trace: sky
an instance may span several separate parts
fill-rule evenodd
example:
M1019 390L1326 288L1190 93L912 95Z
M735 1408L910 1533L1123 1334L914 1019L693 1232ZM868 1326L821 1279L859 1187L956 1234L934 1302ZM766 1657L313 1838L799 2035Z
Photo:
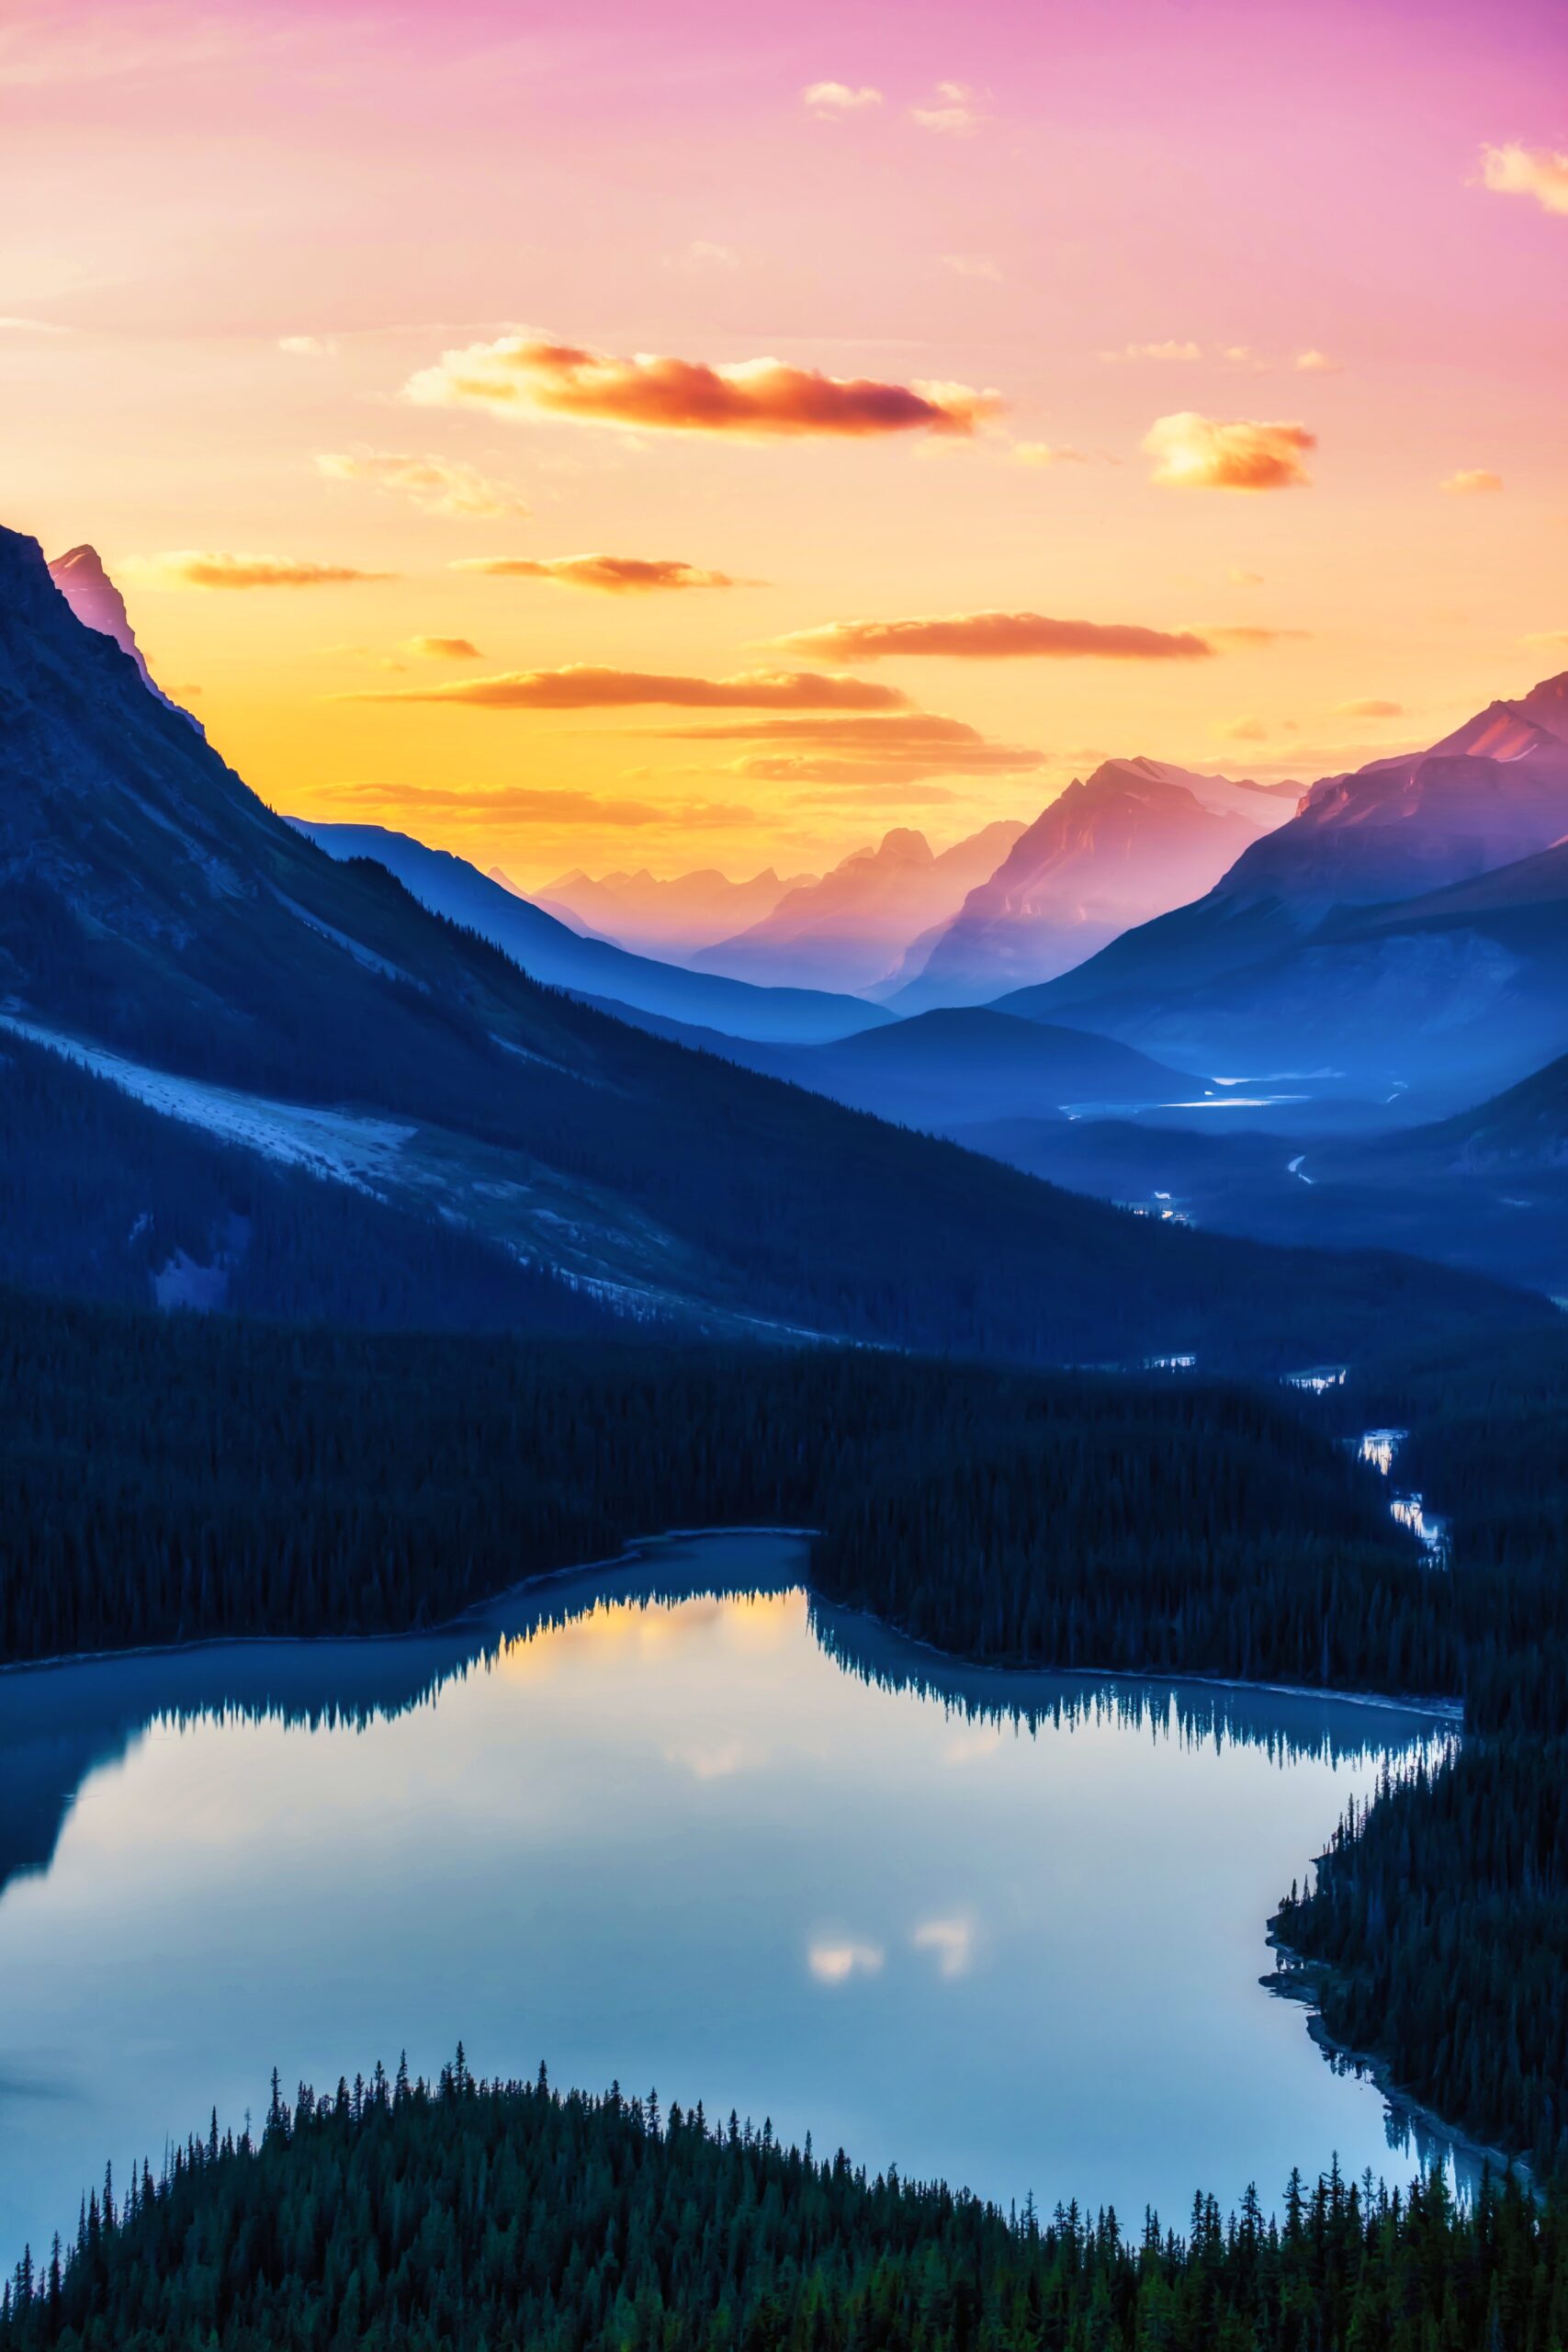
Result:
M390 824L537 886L567 867L817 869L901 822L944 844L998 817L1025 818L1103 757L1142 752L1225 774L1310 778L1440 734L1472 710L1568 665L1568 19L1558 0L799 0L774 11L696 0L186 5L0 0L0 518L57 552L89 540L122 586L152 669L264 798L291 813Z

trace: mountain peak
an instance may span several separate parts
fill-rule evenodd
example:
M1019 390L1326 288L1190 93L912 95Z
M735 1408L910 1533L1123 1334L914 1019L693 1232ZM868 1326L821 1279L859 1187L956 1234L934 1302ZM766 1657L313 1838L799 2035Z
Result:
M130 659L148 691L170 708L178 710L199 733L199 722L155 684L138 642L121 594L94 547L84 542L48 562L47 572L78 620L85 627L109 639Z
M934 854L925 835L918 830L906 827L897 827L889 830L884 836L875 853L878 857L886 860L925 865L933 862Z

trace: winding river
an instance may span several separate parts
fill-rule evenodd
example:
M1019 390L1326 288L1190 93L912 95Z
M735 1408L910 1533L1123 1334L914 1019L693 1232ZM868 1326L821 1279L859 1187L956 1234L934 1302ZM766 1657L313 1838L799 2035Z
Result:
M1195 2188L1277 2202L1292 2164L1407 2178L1424 2156L1371 2083L1325 2061L1298 2007L1261 1989L1268 1912L1382 1769L1452 1736L1442 1718L1375 1703L1205 1686L964 1668L807 1597L803 1540L732 1532L649 1544L630 1561L517 1591L457 1630L399 1640L225 1645L0 1674L0 2259L73 2227L84 2186L205 2123L262 2113L274 2064L288 2086L398 2061L434 2072L462 2036L475 2068L647 2091L773 2121L776 2132L997 2196L1185 2219Z

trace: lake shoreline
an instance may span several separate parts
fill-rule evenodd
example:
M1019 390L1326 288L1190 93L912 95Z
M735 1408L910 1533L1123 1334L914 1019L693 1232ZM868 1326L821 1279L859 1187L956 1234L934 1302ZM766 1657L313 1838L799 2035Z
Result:
M1270 1928L1267 1941L1288 1965L1258 1977L1260 1986L1275 1996L1312 2007L1306 2021L1309 2036L1328 2059L1344 2063L1372 2082L1392 2110L1405 2120L1413 2131L1427 2132L1478 2168L1519 2178L1538 2198L1544 2194L1527 2162L1461 2131L1395 2078L1389 2062L1375 2052L1352 2048L1330 2032L1319 2007L1323 1986L1335 1974L1328 1963L1310 1960L1281 1940Z
M676 1528L632 1538L616 1555L534 1572L433 1624L367 1632L351 1629L310 1634L232 1633L194 1636L185 1640L54 1654L47 1657L0 1661L0 1678L135 1658L172 1657L223 1647L285 1646L309 1648L341 1643L388 1645L433 1638L486 1625L508 1600L569 1577L605 1574L635 1565L662 1544L732 1536L775 1536L807 1541L818 1531L791 1526L744 1524L705 1528ZM943 1648L909 1632L895 1620L837 1600L819 1589L807 1574L800 1579L806 1591L822 1605L863 1619L943 1663L1004 1675L1049 1674L1149 1684L1179 1683L1247 1693L1330 1701L1365 1708L1435 1716L1462 1728L1462 1701L1249 1679L1175 1668L1104 1668L1092 1665L985 1659Z

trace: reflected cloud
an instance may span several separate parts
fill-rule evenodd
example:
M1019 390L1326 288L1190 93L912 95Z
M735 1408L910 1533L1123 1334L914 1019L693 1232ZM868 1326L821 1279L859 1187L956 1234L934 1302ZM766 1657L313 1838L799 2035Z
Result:
M843 1983L857 1973L876 1974L882 1970L886 1956L883 1947L871 1943L848 1939L833 1940L825 1939L813 1941L808 1950L807 1963L813 1976L824 1984Z
M916 1950L931 1951L937 1958L940 1973L950 1980L966 1974L973 1962L976 1934L972 1921L963 1914L951 1917L934 1918L921 1923L912 1931L910 1941Z
M943 1744L942 1751L943 1760L953 1765L964 1765L990 1755L998 1750L1002 1743L1002 1732L999 1724L976 1724L953 1733Z
M664 1747L665 1761L686 1771L694 1781L705 1781L728 1778L761 1764L762 1758L747 1748L739 1739L719 1743L674 1743Z

